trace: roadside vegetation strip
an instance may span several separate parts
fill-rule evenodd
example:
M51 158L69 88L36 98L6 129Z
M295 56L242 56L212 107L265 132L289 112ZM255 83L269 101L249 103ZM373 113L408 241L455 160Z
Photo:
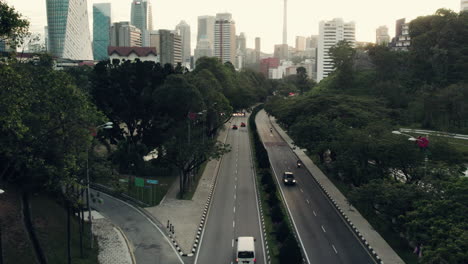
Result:
M258 134L255 122L255 116L263 107L263 105L256 106L249 118L249 126L254 147L256 172L262 209L263 213L262 224L265 229L265 237L267 254L269 259L268 263L303 263L303 258L295 235L291 228L291 224L278 191L275 181L271 172L271 165L269 161L268 154Z

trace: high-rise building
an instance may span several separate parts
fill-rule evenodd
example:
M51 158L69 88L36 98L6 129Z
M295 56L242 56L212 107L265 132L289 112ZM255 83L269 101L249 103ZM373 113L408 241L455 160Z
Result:
M300 36L296 36L296 51L304 51L306 48L306 37Z
M237 69L241 69L245 66L246 60L246 54L247 50L246 43L246 38L245 33L241 32L239 36L236 37L236 47L237 45L236 52L236 62L235 66Z
M176 31L177 31L181 38L182 46L182 62L183 66L189 67L191 59L191 32L190 27L186 22L182 20L176 27Z
M468 0L461 0L461 5L460 10L461 12L466 11L468 11Z
M386 26L381 26L376 29L376 44L379 45L387 45L389 42L390 44L390 37L388 33L388 27Z
M50 47L49 52L56 57L63 58L81 60L92 60L93 56L91 40L89 29L89 25L87 4L87 0L46 0L47 17Z
M94 60L106 60L108 57L108 52L107 48L110 44L111 15L111 3L97 3L93 5L93 50Z
M287 60L289 57L289 46L286 44L278 44L274 46L274 58L278 58L280 60Z
M111 42L110 46L119 47L142 47L142 43L141 30L136 27L132 25L127 21L123 22L113 23L111 27L111 35L110 42Z
M194 50L195 64L197 60L202 57L212 57L213 55L213 51L211 47L212 44L211 43L208 39L204 38L202 38L198 41L197 46L198 47Z
M245 52L247 47L246 46L246 37L244 32L241 32L239 36L237 38L237 47L240 51Z
M202 39L207 40L212 44L210 44L211 49L214 49L214 34L215 24L216 18L213 16L199 16L198 19L198 28L197 39L197 43Z
M329 49L334 46L341 41L348 41L354 48L355 42L355 23L353 22L346 23L340 18L336 18L330 21L321 21L319 24L319 38L317 56L317 82L328 76L334 69L333 63L329 53Z
M236 48L236 32L235 23L230 13L218 13L216 16L214 35L215 36L214 45L214 56L220 58L223 63L230 61L233 65L235 64Z
M142 46L149 46L149 34L153 29L152 12L152 8L151 3L147 0L133 0L131 6L131 24L141 30L142 38Z
M176 31L170 30L165 30L161 29L161 30L151 32L151 45L156 47L160 59L160 63L163 65L169 63L174 66L178 64L178 63L182 63L182 43L180 35Z
M260 37L256 37L255 40L255 58L256 62L259 62L260 61L261 47L261 41Z
M406 51L407 51L409 47L411 44L411 39L409 33L409 23L406 23L406 21L404 18L396 21L395 36L392 40L391 46L393 50Z
M318 35L311 35L311 36L306 38L306 49L317 49L318 45L318 41L319 37Z

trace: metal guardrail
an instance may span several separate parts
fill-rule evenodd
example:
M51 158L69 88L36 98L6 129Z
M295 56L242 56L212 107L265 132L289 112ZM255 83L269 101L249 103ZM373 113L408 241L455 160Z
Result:
M402 132L409 133L426 134L438 136L447 137L465 140L468 140L468 135L452 133L444 132L440 131L424 130L418 129L400 128L399 131Z

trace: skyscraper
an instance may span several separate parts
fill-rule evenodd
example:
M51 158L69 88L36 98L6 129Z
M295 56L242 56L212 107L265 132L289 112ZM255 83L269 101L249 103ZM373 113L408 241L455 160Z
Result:
M168 30L159 30L159 42L160 40L159 46L160 50L159 51L160 61L161 65L168 63L172 64L174 67L178 63L182 63L182 47L181 38L176 31Z
M390 37L388 33L388 27L386 26L381 26L376 29L376 44L379 45L387 45L389 42L390 44Z
M191 32L190 27L186 22L182 20L176 27L176 30L180 36L182 45L182 55L181 53L182 59L182 64L187 67L190 65L191 55Z
M468 0L461 0L461 6L460 10L461 12L466 11L468 11Z
M93 5L93 50L94 60L106 60L108 57L107 48L110 44L111 15L111 3L97 3Z
M111 46L122 47L141 47L142 45L141 30L136 27L130 24L127 20L126 22L121 22L113 23L111 27L111 39L110 37Z
M142 46L149 46L149 32L153 30L152 11L151 3L146 0L133 0L131 7L131 24L141 30L142 36Z
M197 44L201 39L209 41L211 46L210 45L211 49L214 49L214 34L215 22L216 18L213 16L199 16L198 19L198 23Z
M236 32L235 23L230 13L217 13L216 16L214 35L214 56L220 58L223 63L230 61L233 65L235 64L236 46Z
M93 56L91 40L89 29L89 25L87 7L87 0L46 0L47 17L50 47L49 51L53 55L60 58L64 58L82 60L92 60Z
M255 56L256 58L255 59L257 63L260 59L261 49L261 41L260 37L256 37L255 40Z
M344 40L350 43L354 48L355 42L355 22L346 23L340 18L336 18L330 21L321 21L319 25L319 34L317 66L317 83L327 76L335 69L332 60L329 54L329 49L334 46L339 42Z

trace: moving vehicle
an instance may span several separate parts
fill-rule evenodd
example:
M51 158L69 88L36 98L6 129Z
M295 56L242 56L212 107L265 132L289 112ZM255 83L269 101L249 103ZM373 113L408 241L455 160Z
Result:
M232 127L233 130L237 130L238 128L238 126L234 124Z
M242 264L252 264L256 263L255 251L255 247L254 243L255 239L254 237L242 236L244 237L239 237L236 239L237 243L236 260L237 263Z
M243 122L242 121L240 126L242 127L246 127L246 124Z
M284 172L283 175L283 183L286 185L295 185L296 183L296 179L295 181L294 174L291 172Z

